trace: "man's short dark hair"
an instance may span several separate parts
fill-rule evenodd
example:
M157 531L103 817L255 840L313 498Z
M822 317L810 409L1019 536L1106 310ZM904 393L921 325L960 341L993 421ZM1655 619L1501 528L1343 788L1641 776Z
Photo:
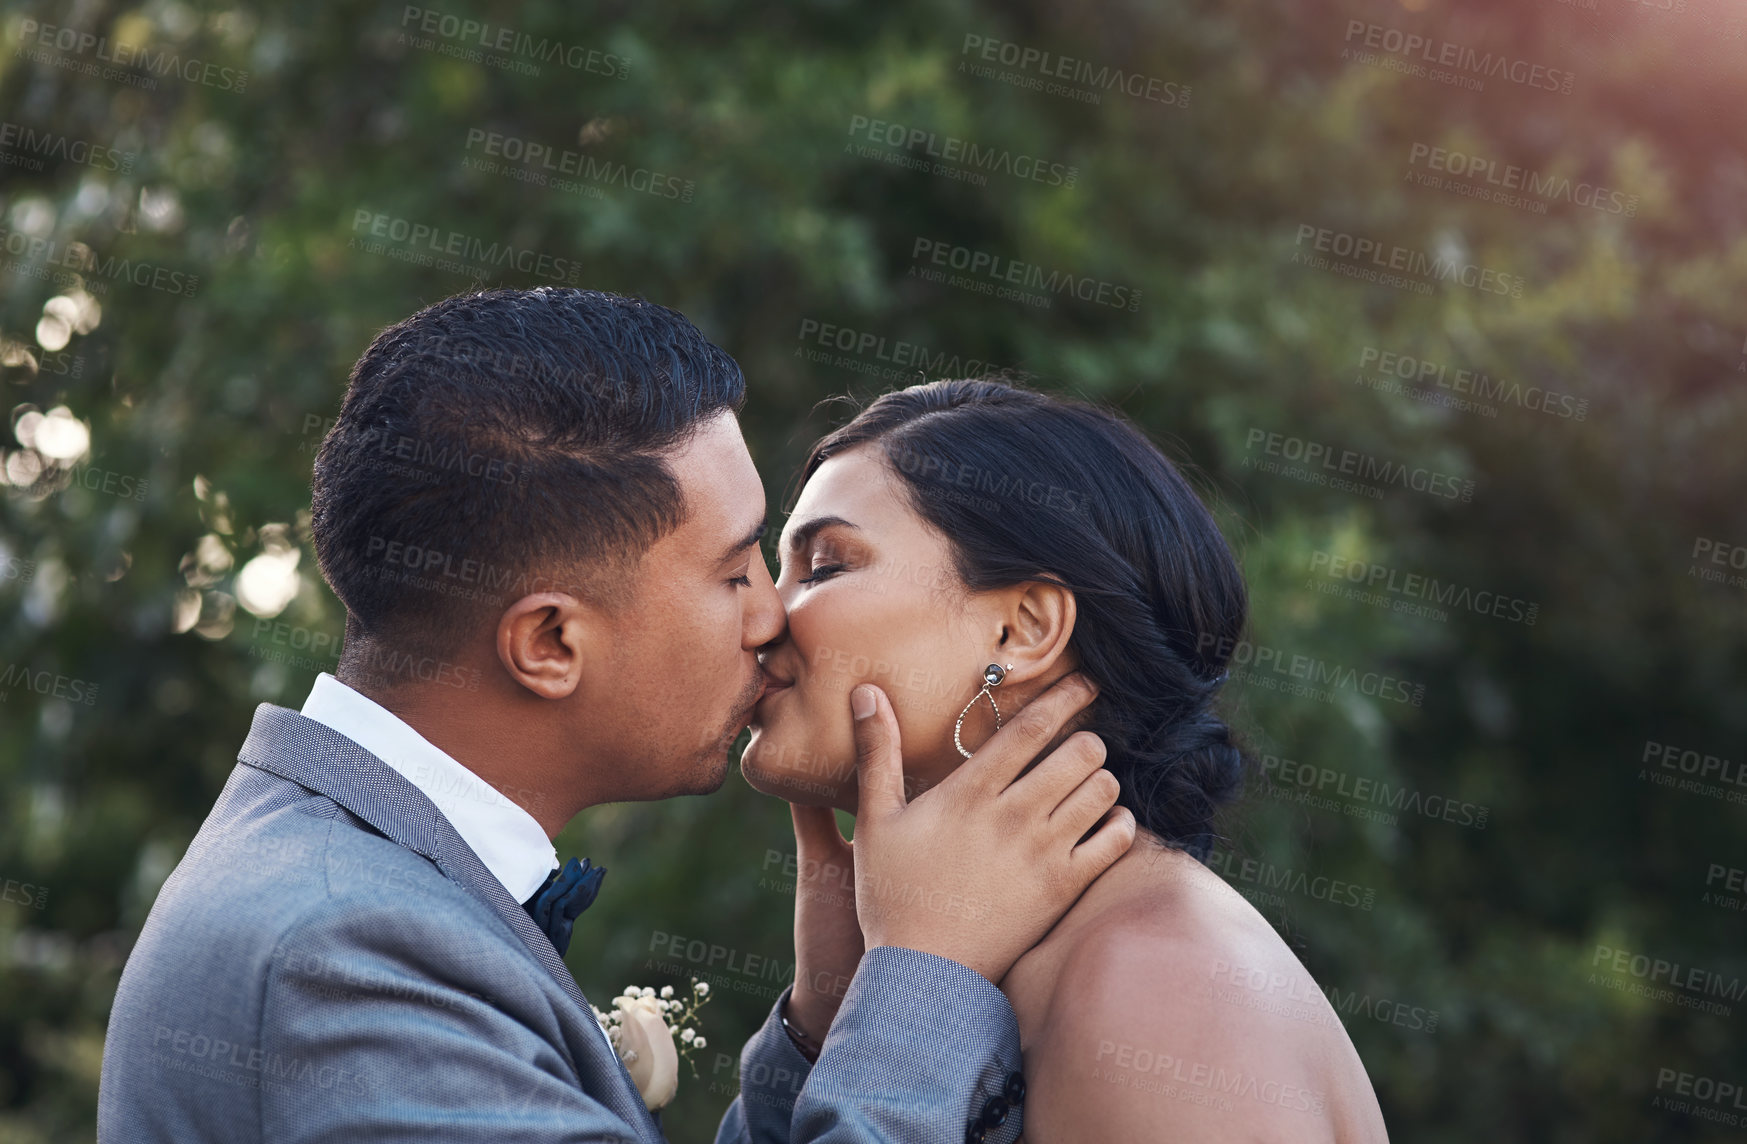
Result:
M455 645L467 629L529 592L560 590L614 606L626 598L631 573L652 544L681 524L683 496L661 455L684 444L705 420L742 404L745 382L738 364L682 315L658 304L596 291L542 287L489 290L447 298L382 331L356 362L343 405L315 460L312 488L314 542L323 575L348 612L347 636L430 653Z

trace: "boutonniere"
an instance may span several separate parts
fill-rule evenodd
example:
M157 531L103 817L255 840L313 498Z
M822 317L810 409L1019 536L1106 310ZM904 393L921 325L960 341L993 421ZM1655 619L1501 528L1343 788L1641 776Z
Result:
M678 1089L678 1061L683 1057L697 1077L694 1053L706 1047L706 1039L697 1032L697 1014L708 1000L709 984L693 977L690 998L677 1000L673 986L664 986L658 991L651 987L630 986L612 1000L612 1011L592 1010L651 1112L670 1104Z

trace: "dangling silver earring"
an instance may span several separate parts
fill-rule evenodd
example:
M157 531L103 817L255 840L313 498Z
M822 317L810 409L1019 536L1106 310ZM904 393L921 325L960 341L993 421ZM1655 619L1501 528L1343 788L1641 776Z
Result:
M1006 672L1012 669L1012 664L1002 665L991 663L983 671L983 687L963 710L955 723L954 740L956 748L965 759L972 758L972 752L963 747L960 735L964 718L979 699L987 696L995 716L997 732L1002 724L1002 717L991 690L1004 680Z

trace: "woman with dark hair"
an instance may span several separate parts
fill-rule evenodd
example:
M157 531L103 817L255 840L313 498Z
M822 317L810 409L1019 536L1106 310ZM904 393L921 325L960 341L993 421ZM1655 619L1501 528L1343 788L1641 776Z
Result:
M1103 739L1107 771L1138 826L1136 844L1000 982L1019 1020L1025 1071L1024 1131L1029 1142L1246 1139L1346 1142L1386 1140L1381 1114L1361 1061L1323 994L1264 917L1204 864L1217 833L1217 813L1239 793L1245 756L1215 708L1229 657L1243 633L1248 606L1241 572L1209 512L1173 465L1135 427L1106 410L992 380L931 382L884 395L812 448L779 550L787 629L760 653L770 686L757 708L741 768L753 787L793 803L807 919L796 927L798 975L787 1009L799 1045L824 1039L841 992L803 971L809 964L851 964L859 949L852 896L829 899L808 887L807 872L854 862L829 808L856 809L856 741L846 693L863 682L884 690L912 799L942 780L1027 702L1076 669L1098 688L1079 726Z

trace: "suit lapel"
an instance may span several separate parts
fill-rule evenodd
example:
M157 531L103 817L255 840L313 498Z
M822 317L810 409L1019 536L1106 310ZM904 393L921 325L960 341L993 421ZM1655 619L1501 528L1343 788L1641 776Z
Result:
M548 937L488 869L424 793L374 755L335 730L290 709L264 703L259 705L248 737L239 754L240 762L283 777L333 800L391 840L431 860L441 871L499 916L577 1007L577 1019L596 1026L591 1006ZM592 1028L582 1036L592 1042L596 1054L614 1057L605 1103L653 1141L663 1138L623 1065Z

